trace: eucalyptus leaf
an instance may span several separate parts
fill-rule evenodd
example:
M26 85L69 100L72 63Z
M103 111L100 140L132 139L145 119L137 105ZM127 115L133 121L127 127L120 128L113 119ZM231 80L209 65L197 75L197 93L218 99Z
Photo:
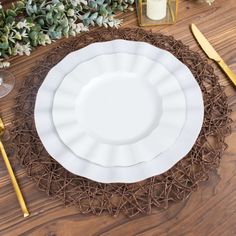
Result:
M8 41L0 43L0 49L8 49L9 45Z
M67 18L65 17L61 20L60 21L61 25L64 27L68 26L68 22L69 23Z
M108 15L111 15L113 12L112 8L108 6L106 9L108 13Z
M101 16L99 16L96 20L96 24L97 22L98 26L102 26L103 21L103 17Z
M40 45L45 45L46 41L45 43L45 35L42 33L41 32L38 36L38 39L37 40Z
M96 0L96 2L99 6L103 4L105 0Z
M95 2L97 1L92 0L90 2L89 0L88 6L93 9L97 9L97 5L99 5Z
M31 43L32 46L36 47L38 44L37 40L32 40Z
M49 28L49 33L51 31L55 31L56 25L51 26Z
M26 11L29 16L33 14L34 12L34 11L31 5L27 5L26 7Z
M46 15L47 12L45 11L47 10L43 10L41 9L40 11L41 15Z
M84 19L83 18L83 23L86 27L87 26L90 24L90 19L88 18Z
M6 25L3 29L7 36L10 32L10 30L9 26Z
M89 17L91 21L96 19L98 16L98 12L93 13L90 17Z
M52 39L60 39L62 36L62 31L51 31L49 32L48 33L49 37Z
M51 5L47 5L46 8L47 11L49 11L53 8L52 7Z
M108 27L107 23L103 23L103 25L105 28L109 28Z
M50 25L54 24L53 23L53 21L52 12L48 12L46 15L46 22Z
M41 9L42 8L46 5L46 0L44 0L41 4L39 8Z
M33 8L34 13L38 13L37 12L38 9L36 4L34 4L32 8Z
M7 9L6 11L6 15L10 16L15 17L17 16L16 12L10 9Z
M110 27L114 27L114 22L112 21L110 22L108 22L108 24Z
M2 50L1 51L1 57L4 57L2 58L7 57L7 55L6 51Z
M74 30L70 30L69 33L70 36L76 36L76 32Z
M118 8L118 10L123 12L124 11L124 7L122 5L118 5L117 10Z
M65 8L63 3L59 2L56 6L56 9L60 12L64 12Z
M7 24L12 24L14 21L14 17L10 15L11 16L7 16L5 20Z
M57 20L61 19L63 14L60 12L56 13L53 17L54 21Z
M83 8L79 3L79 6L78 4L76 8L77 12L79 12L83 10ZM85 10L87 7L88 6L84 6Z
M68 36L69 31L70 27L68 26L67 26L63 28L62 33L64 36Z
M32 39L34 41L36 41L38 37L38 33L36 31L32 31L32 33L31 31L29 35L30 39Z
M114 2L112 5L112 9L115 9L117 6L118 5L117 2Z
M99 11L100 15L105 16L109 15L108 14L108 10L107 12L106 8L102 7L102 9L101 7Z
M20 1L16 2L16 7L19 8L24 8L25 6L25 5L23 1Z
M56 39L60 39L62 37L62 33L63 32L59 31L54 32L56 33Z
M12 55L12 51L11 47L8 47L8 51L9 55Z
M63 28L62 26L57 26L59 27L56 27L55 31L58 32L62 32Z
M44 26L45 22L43 18L40 18L36 21L42 26Z
M87 19L90 15L90 12L88 12L83 15L82 16L82 20L83 20Z
M51 39L57 39L57 33L54 31L49 31L48 34Z

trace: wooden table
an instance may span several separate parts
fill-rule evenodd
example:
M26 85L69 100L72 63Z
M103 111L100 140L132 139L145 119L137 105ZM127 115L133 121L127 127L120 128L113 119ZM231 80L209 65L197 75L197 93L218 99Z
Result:
M220 167L217 171L211 173L209 181L201 183L197 192L193 193L187 201L176 204L164 211L154 211L150 215L129 219L121 215L115 218L108 216L81 215L75 207L64 208L60 201L50 199L43 193L38 191L35 185L26 175L25 171L19 165L18 160L12 157L11 161L31 214L29 218L23 218L7 172L1 157L0 160L0 236L7 236L25 235L70 236L105 235L175 235L215 236L219 235L231 236L236 235L236 115L236 90L214 63L210 62L214 66L216 73L220 78L221 84L226 86L225 90L229 98L231 107L233 111L232 116L233 122L232 126L233 134L227 138L228 148L223 156ZM175 25L151 28L155 32L159 31L168 35L172 35L176 38L180 39L192 49L201 53L206 58L190 33L189 24L194 22L219 52L236 74L236 0L216 0L211 8L204 4L199 4L192 0L181 0L179 8L179 19ZM8 128L14 118L10 111L14 97L23 80L37 61L49 50L57 44L53 45L35 50L30 57L22 57L12 58L10 71L14 73L17 80L15 89L12 93L0 101L0 112ZM124 20L123 27L137 27L137 18L135 13L127 13L121 16Z

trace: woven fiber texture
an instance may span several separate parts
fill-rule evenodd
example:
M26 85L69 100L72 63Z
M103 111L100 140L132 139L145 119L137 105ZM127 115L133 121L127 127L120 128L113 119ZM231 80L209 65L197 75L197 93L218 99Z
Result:
M104 213L112 215L124 214L130 217L140 214L146 214L151 212L153 208L166 209L172 204L188 198L192 192L197 190L199 181L207 181L210 170L216 169L219 165L222 154L226 147L225 138L230 132L230 125L231 121L229 117L228 101L223 89L218 82L218 78L214 73L213 68L207 64L207 61L202 59L198 53L192 51L180 41L175 40L173 37L160 34L156 34L140 29L101 29L82 34L75 38L69 39L66 43L62 43L55 49L49 52L42 60L38 62L30 74L26 79L16 98L16 105L13 109L17 120L13 125L13 129L11 130L12 142L16 150L16 154L21 164L25 169L30 177L34 180L38 188L43 191L48 195L52 197L61 199L65 205L75 205L81 213L92 213L98 215ZM37 134L34 122L34 109L36 94L48 71L69 53L84 47L92 43L112 40L115 39L122 39L146 42L170 52L187 66L192 72L200 86L203 94L205 111L203 127L199 136L195 144L189 153L171 169L165 173L148 179L143 181L131 184L103 184L78 176L72 174L65 169L50 156L44 148Z

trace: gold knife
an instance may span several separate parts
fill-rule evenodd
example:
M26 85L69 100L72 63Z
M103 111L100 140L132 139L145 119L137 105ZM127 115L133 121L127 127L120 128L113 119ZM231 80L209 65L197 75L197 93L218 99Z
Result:
M228 67L224 61L216 51L205 37L199 30L196 26L195 24L191 24L191 29L194 36L200 45L201 47L210 59L211 59L218 63L218 64L229 78L230 78L234 85L236 86L236 74Z

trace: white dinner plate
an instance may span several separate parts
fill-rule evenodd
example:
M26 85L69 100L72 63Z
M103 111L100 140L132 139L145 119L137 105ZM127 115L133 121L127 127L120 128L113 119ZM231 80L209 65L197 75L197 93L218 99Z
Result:
M98 56L92 59L80 64L66 76L55 93L54 102L52 110L53 118L56 129L61 139L76 155L89 161L106 167L117 166L129 166L152 159L172 146L178 137L185 122L186 109L185 96L176 78L158 61L152 61L146 57L127 53L117 53Z
M35 109L35 122L37 131L42 142L45 148L52 157L68 170L73 173L99 182L109 183L116 182L124 182L128 183L140 181L149 177L160 174L168 170L190 151L196 140L201 129L203 120L204 108L201 90L192 74L188 68L170 53L143 42L137 42L122 40L115 40L113 41L95 43L69 54L54 67L49 72L44 81L39 89L36 100ZM186 106L186 121L174 145L161 154L149 161L143 162L127 167L118 166L110 167L104 167L79 157L66 146L58 135L53 122L52 115L52 107L54 95L65 76L69 73L81 63L89 60L97 56L114 53L128 53L143 56L154 61L158 61L175 76L183 91L185 96Z

